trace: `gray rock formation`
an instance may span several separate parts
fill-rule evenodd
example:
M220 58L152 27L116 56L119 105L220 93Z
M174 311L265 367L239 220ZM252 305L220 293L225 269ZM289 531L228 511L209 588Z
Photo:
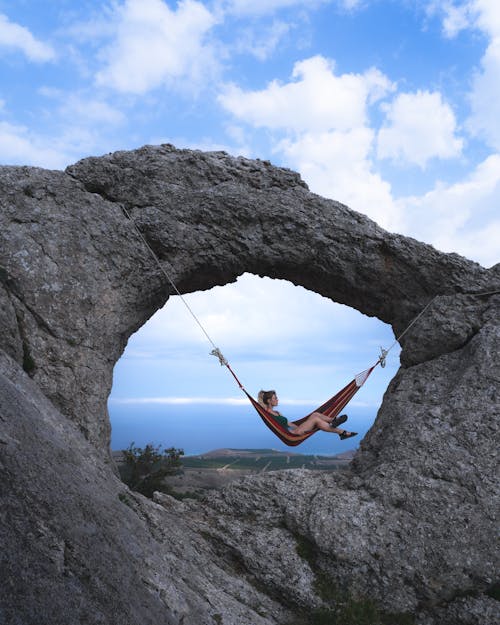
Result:
M418 625L494 625L498 603L489 596L498 566L495 530L500 364L500 295L470 296L500 289L500 264L488 270L455 254L442 254L430 246L388 232L344 206L312 194L295 173L258 161L160 146L86 159L62 172L20 167L0 167L0 436L2 572L0 591L0 624L114 623L256 624L291 623L292 614L335 606L338 598L319 591L324 583L358 600L367 597L394 613L411 613ZM387 390L380 412L348 472L319 474L297 471L247 479L211 495L205 503L180 504L164 496L153 503L133 495L117 480L108 456L109 422L106 407L114 366L132 333L166 302L172 290L130 223L131 216L183 293L227 283L246 271L288 280L391 324L397 336L429 301L428 311L402 340L402 367Z
M0 624L5 625L29 625L132 624L171 625L181 623L211 624L224 617L224 622L266 624L285 617L285 609L258 591L242 576L235 579L234 568L213 557L211 548L196 527L192 530L188 521L183 519L183 505L166 496L168 507L159 505L131 492L113 473L108 458L87 441L75 426L61 415L40 391L36 384L5 354L0 353L0 394L2 401L0 412L0 463L1 477L0 541L2 545L0 587Z

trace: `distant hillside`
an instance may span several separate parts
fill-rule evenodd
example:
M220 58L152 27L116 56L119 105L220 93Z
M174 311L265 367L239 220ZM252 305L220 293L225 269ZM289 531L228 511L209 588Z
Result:
M208 458L230 456L235 456L248 457L257 455L261 456L286 457L292 456L297 457L306 457L326 459L351 459L357 450L349 450L333 456L328 456L309 454L302 454L297 452L287 451L281 451L273 449L246 449L224 448L219 448L199 455L187 456L184 458Z
M166 478L166 482L174 494L186 496L199 496L210 489L218 489L237 479L243 478L250 475L282 470L302 469L330 471L339 469L348 465L355 452L351 450L335 456L308 455L271 449L241 449L221 448L199 455L181 457L183 470L179 474ZM122 451L113 451L113 458L118 465L124 461Z
M183 457L182 462L184 468L231 470L239 469L254 472L299 468L306 468L316 470L335 468L350 462L355 452L351 450L335 456L325 456L278 451L271 449L218 449L200 455Z

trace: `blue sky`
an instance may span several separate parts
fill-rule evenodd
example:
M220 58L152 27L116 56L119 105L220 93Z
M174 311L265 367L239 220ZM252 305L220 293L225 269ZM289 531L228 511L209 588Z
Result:
M500 221L500 4L495 0L204 0L155 0L75 1L0 0L0 163L33 165L59 169L86 156L166 142L182 147L225 150L232 154L260 158L299 171L314 192L343 202L373 219L386 229L417 238L447 252L457 252L488 267L499 261ZM288 401L323 400L329 389L375 361L379 346L393 343L389 327L292 285L244 275L236 284L189 297L189 302L251 390L274 385ZM133 338L116 371L113 401L185 398L230 398L238 395L208 355L203 335L174 299ZM377 404L398 363L396 349L392 361L359 400ZM254 301L271 304L263 317L253 305Z

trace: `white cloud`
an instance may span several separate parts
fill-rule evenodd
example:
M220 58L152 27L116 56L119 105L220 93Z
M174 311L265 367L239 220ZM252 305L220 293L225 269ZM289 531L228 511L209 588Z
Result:
M163 396L156 396L154 397L142 397L120 398L111 398L109 403L116 404L137 404L142 405L147 404L174 405L199 404L232 405L247 405L248 399L243 397L239 398L215 397L185 397Z
M323 131L333 129L343 131L364 125L367 121L366 108L368 102L372 102L384 96L392 87L391 83L381 72L374 68L369 69L363 74L351 74L335 75L333 62L321 56L316 56L295 64L292 75L293 80L285 84L273 81L262 91L246 91L235 85L227 86L219 97L219 103L236 117L256 127L266 127L272 129L281 129L298 132L305 131Z
M47 168L61 169L65 167L71 160L70 156L63 151L53 147L48 147L49 143L46 137L39 137L23 126L15 125L0 121L0 161L2 164L13 165L17 164L39 166Z
M455 36L462 30L466 28L476 29L484 33L489 40L488 45L480 63L480 68L474 73L469 98L471 113L465 124L466 129L474 136L481 138L488 145L496 150L500 150L500 121L496 104L500 98L500 3L496 0L466 0L458 3L451 1L443 2L432 1L428 6L430 14L441 14L443 18L443 30L445 35L449 37Z
M460 2L449 0L443 2L439 0L428 1L427 10L430 15L441 15L443 19L443 31L446 37L454 37L463 30L467 28L473 28L481 31L491 39L500 36L500 5L497 0L463 0Z
M240 16L259 15L270 14L282 9L298 5L302 8L314 8L331 0L229 0L222 3L225 11L231 14Z
M345 336L332 351L348 347L349 336L354 335L352 311L325 298L285 281L244 274L234 283L205 292L197 292L183 296L213 341L231 352L240 351L271 357L285 356L299 343L314 344L318 336L326 336L331 333L331 318L335 318L336 332ZM172 297L164 308L153 316L141 330L141 350L154 353L157 358L164 353L170 353L179 344L185 352L189 345L196 346L197 352L203 344L210 350L209 343L179 297ZM362 314L356 313L361 321Z
M469 0L459 4L448 2L440 9L444 11L443 26L445 33L450 36L454 36L461 30L466 27L478 29L488 37L489 43L481 61L481 67L474 75L469 99L471 107L471 113L466 125L467 130L473 135L479 137L496 150L500 150L500 125L497 105L500 100L500 3L496 0Z
M62 90L41 87L39 93L52 101L50 111L45 113L43 118L44 128L43 132L22 125L0 120L0 163L38 166L53 169L63 169L69 164L92 153L109 151L111 132L125 122L125 116L120 110L116 109L103 100L91 97L83 93L69 94ZM0 112L2 108L0 100Z
M125 4L117 8L116 21L116 34L114 40L102 53L106 65L96 76L97 84L128 93L142 94L168 83L180 82L185 85L190 84L193 88L201 82L207 79L207 74L211 74L215 65L214 55L209 45L205 43L205 38L215 23L215 18L202 3L195 0L183 0L178 3L176 10L171 10L163 0L126 0Z
M428 15L433 16L437 14L442 15L443 34L448 38L452 38L458 35L463 30L470 27L473 20L471 13L470 3L463 3L458 5L451 1L435 0L429 1L426 8Z
M500 117L498 113L498 103L500 99L500 37L496 37L489 45L481 61L481 70L476 73L473 80L472 90L470 94L471 114L467 122L467 128L472 134L480 137L491 147L500 150Z
M252 27L242 30L238 35L235 50L239 53L249 53L259 60L262 61L266 60L275 50L284 37L288 34L291 29L291 25L282 21L273 21L270 26L265 25L258 28Z
M121 125L126 119L122 111L109 105L106 101L86 96L84 95L72 94L64 97L61 107L61 112L67 119L71 119L75 125L80 125L83 123L101 123L105 125Z
M389 123L381 128L378 134L377 153L379 158L388 158L404 163L415 164L424 169L429 160L433 158L445 159L460 156L464 141L456 136L457 127L454 113L450 106L444 102L440 94L436 92L420 91L416 93L407 93L399 94L391 104L383 106Z
M500 150L500 123L496 104L499 100L500 94L500 3L496 0L467 0L459 3L449 1L444 3L434 2L429 3L429 9L432 14L439 13L443 16L443 31L446 36L453 37L466 28L477 29L487 36L489 42L478 69L473 78L471 91L469 97L471 108L471 114L466 123L467 130L473 135L481 138L490 146L497 150Z
M103 124L105 127L121 125L126 119L125 114L116 107L111 105L103 99L95 96L93 92L88 92L82 91L73 93L51 87L42 86L38 90L39 94L50 100L54 101L58 106L57 113L59 118L64 119L74 127L78 127L84 125L91 125L94 129L97 124Z
M386 229L397 230L400 224L399 211L392 198L390 184L382 179L379 174L375 173L369 156L372 149L374 133L371 129L362 126L345 132L333 131L321 133L306 133L299 139L285 139L279 145L279 149L285 154L288 164L299 170L312 191L329 198L335 199L368 216Z
M441 15L443 20L443 31L446 36L450 38L456 36L461 31L467 28L480 30L490 38L500 37L500 5L497 0L462 0L461 2L433 0L427 4L427 10L430 15Z
M349 11L354 9L362 4L362 0L227 0L221 3L225 11L234 15L245 17L250 16L270 14L283 9L294 7L302 9L315 9L324 4L335 4L341 9Z
M497 0L471 0L465 4L469 9L470 12L475 19L475 25L492 38L500 37L500 5Z
M479 137L496 150L500 150L500 122L496 105L500 97L500 3L496 0L468 0L458 3L449 1L444 3L434 2L430 3L429 9L432 14L442 14L444 34L449 37L454 37L464 28L476 29L484 33L489 40L488 45L480 63L480 67L474 74L469 97L471 113L465 125L467 130L474 136Z
M318 404L325 399L332 385L345 384L352 376L376 361L380 345L390 346L394 339L390 326L283 280L273 280L245 274L235 283L185 296L190 306L230 362L239 378L248 389L273 386L279 388L290 404ZM120 366L123 373L137 371L148 377L147 390L142 391L140 401L147 403L188 403L193 394L192 380L203 380L194 401L205 403L205 398L222 392L228 403L237 403L233 397L235 380L209 353L211 346L178 297L172 297L130 340ZM134 402L129 386L124 386L122 391L117 385L113 395ZM397 349L384 374L394 373ZM165 385L176 390L165 397ZM303 399L319 396L320 400ZM154 386L157 376L160 383Z
M110 403L117 405L148 405L152 404L161 405L214 405L245 406L249 405L247 397L186 397L164 396L155 396L153 397L138 397L110 398ZM324 400L318 399L301 399L287 398L279 401L281 405L296 406L310 406L312 402L319 404ZM353 405L372 407L371 403L353 402Z
M455 7L450 5L447 9L446 14L443 20L443 29L446 36L450 38L455 37L458 33L469 25L469 18L467 10L463 7Z
M492 155L482 162L476 168L464 181L449 185L440 184L433 190L420 197L411 197L399 199L398 204L406 220L402 232L432 244L439 249L446 252L456 252L480 263L484 266L490 266L500 262L500 216L498 210L500 203L500 155Z
M0 14L0 49L14 50L22 52L29 60L37 62L44 62L53 60L55 57L55 52L51 46L36 39L28 29L16 23L10 21L7 16Z
M221 104L239 119L254 126L285 132L285 137L276 140L274 151L283 154L287 165L299 170L312 191L344 203L370 217L386 228L396 229L398 225L398 212L392 199L390 185L374 172L371 158L375 134L368 124L368 107L394 88L389 79L373 67L362 74L335 75L333 63L323 57L317 56L295 64L291 82L284 84L272 82L262 91L247 92L234 85L226 89L220 97Z

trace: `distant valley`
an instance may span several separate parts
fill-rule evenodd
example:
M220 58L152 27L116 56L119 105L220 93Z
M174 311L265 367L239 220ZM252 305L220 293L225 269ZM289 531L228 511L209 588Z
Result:
M271 449L230 449L224 448L214 450L200 455L186 456L182 458L182 471L177 475L170 476L165 480L173 493L182 496L201 496L206 490L220 488L235 480L250 475L273 471L305 468L311 470L321 470L326 471L339 469L349 464L355 453L355 449L334 456L308 455L291 452L284 452ZM113 456L118 465L122 460L122 451L114 451Z

